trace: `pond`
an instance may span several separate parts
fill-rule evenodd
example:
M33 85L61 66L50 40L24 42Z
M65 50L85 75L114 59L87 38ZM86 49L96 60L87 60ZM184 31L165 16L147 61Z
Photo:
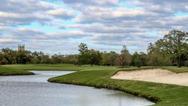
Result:
M70 71L32 71L37 75L21 76L1 76L0 79L0 105L3 106L145 106L152 105L153 103L143 98L137 97L132 95L117 91L104 89L96 89L98 88L80 86L64 84L56 84L47 82L47 79L60 75L64 75L66 74L73 73Z

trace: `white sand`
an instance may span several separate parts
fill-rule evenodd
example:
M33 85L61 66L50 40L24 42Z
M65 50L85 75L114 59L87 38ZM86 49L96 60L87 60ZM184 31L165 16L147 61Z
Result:
M116 74L110 78L115 79L119 79L132 80L145 81L158 83L173 84L184 86L188 86L188 73L181 73L177 74L173 72L167 70L157 69L147 69L149 70L144 70L128 71L121 71Z

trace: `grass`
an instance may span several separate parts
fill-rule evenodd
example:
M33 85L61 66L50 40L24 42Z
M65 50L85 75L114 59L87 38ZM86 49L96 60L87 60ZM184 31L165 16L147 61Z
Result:
M57 70L61 71L65 70L67 71L71 70L69 71L74 71L79 70L79 66L77 66L69 64L37 64L39 65L31 64L27 64L23 65L18 64L14 65L1 65L0 68L0 76L16 75L32 75L33 73L28 71L33 70L54 70L58 71Z
M91 86L99 88L103 88L114 89L130 93L134 95L144 97L155 102L156 102L155 106L188 106L188 87L182 86L173 85L161 84L146 82L138 81L122 80L118 80L110 79L110 77L118 71L120 70L129 71L135 70L146 69L157 68L155 67L141 67L143 68L130 67L122 68L110 66L94 66L86 65L80 66L68 64L40 64L36 65L32 64L27 64L29 65L4 65L0 66L0 75L24 75L24 74L28 75L33 74L27 70L63 70L61 71L66 70L77 71L77 72L63 76L61 76L49 79L50 82L61 83L74 84L87 86ZM169 67L159 67L161 68L171 70L171 71L179 73L184 72L188 72L188 67L176 68L178 67L167 66Z
M93 66L88 65L84 65L80 66L82 65L65 64L23 64L25 65L20 64L17 64L13 65L1 65L0 68L0 75L31 75L32 73L28 71L33 70L41 70L39 71L47 70L54 71L52 70L59 71L78 71L82 70L82 71L99 70L116 70L120 69L118 67L110 66L106 67L108 66L97 66L93 65Z
M166 67L161 67L162 69L166 69L172 71L176 73L179 73L188 72L188 67L183 67L179 68L174 66L164 66Z
M66 75L53 78L49 79L50 82L61 83L72 84L88 86L91 86L99 88L105 88L119 90L125 92L130 93L134 95L144 97L152 101L156 102L155 106L187 106L188 104L188 99L187 101L188 93L188 87L182 86L173 85L161 84L146 82L140 81L120 80L116 80L109 78L119 70L129 71L133 70L137 70L139 69L134 67L128 67L130 68L126 68L115 70L110 70L112 69L106 70L96 70L82 71L82 70L78 72ZM188 69L187 67L185 68L180 70L178 67L177 69L181 71L179 72L187 72L182 70L186 70ZM148 67L142 67L144 68L139 68L140 69L148 69ZM172 67L173 71L177 68L175 67Z
M66 71L64 70L69 71L69 70L73 71L77 71L80 70L80 66L78 66L70 64L23 64L25 65L21 64L16 64L14 65L2 65L2 67L13 68L15 69L28 71L29 70L41 70L39 71L46 70L54 70L58 71L56 70L62 71Z
M22 70L9 67L6 67L0 66L0 75L3 76L16 75L33 75L33 73L31 72Z

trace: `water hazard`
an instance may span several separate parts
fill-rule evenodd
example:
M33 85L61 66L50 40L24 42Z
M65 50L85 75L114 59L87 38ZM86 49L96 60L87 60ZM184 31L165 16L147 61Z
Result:
M71 73L73 73L69 71L32 71L37 75L21 76L1 76L0 79L0 105L3 106L145 106L152 105L153 103L143 98L136 97L122 92L112 90L102 89L98 89L91 87L78 86L74 85L60 84L56 84L47 82L47 79L60 75L63 75Z

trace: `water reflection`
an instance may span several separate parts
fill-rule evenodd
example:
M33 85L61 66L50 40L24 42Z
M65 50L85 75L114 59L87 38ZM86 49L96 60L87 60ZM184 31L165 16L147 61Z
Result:
M100 89L89 87L78 86L62 84L58 84L48 83L46 80L51 77L67 74L72 72L62 71L64 72L50 71L35 71L33 72L37 74L36 75L28 76L14 76L0 77L0 102L1 106L55 106L144 106L154 104L145 99L136 97L131 95L116 91L112 90Z

